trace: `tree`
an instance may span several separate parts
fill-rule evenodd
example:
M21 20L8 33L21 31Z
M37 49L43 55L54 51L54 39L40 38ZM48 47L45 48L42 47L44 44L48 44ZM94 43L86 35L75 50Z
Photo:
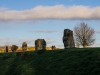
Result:
M87 26L89 25L83 22L82 21L79 25L75 26L74 31L76 43L77 43L83 46L84 49L86 46L90 46L90 45L94 44L95 40L94 35L95 32L94 29L89 26Z

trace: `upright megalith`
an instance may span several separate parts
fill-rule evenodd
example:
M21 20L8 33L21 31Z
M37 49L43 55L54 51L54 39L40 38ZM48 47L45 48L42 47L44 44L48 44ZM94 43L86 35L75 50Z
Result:
M8 46L6 46L5 51L8 52Z
M67 48L74 48L75 46L73 35L73 31L69 29L64 29L63 39L64 47Z
M11 48L12 52L16 52L16 51L18 48L18 46L14 45L13 44Z
M27 49L27 44L28 43L24 42L22 44L22 50L24 53Z
M43 39L39 39L35 40L35 50L46 50L46 41Z

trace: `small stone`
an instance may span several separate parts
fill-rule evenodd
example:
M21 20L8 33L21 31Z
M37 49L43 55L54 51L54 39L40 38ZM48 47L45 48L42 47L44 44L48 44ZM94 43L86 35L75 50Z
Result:
M24 53L27 49L27 44L28 43L24 42L22 44L22 51L24 51Z

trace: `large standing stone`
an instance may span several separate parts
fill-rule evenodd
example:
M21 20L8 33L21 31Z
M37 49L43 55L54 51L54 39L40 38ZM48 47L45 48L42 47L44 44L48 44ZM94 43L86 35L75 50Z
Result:
M39 39L35 40L35 50L46 50L46 41L43 39Z
M22 51L24 51L24 53L27 49L27 44L28 43L24 42L22 44Z
M65 29L64 32L63 39L64 47L67 48L74 48L75 46L73 35L73 31L69 29Z
M11 48L12 52L16 52L16 51L18 48L18 46L14 45L13 44Z

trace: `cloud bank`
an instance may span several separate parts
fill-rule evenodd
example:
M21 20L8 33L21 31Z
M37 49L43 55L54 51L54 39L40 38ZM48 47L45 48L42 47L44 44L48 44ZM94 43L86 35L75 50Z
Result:
M78 19L83 19L96 20L100 20L100 6L96 7L82 6L83 5L78 6L80 5L76 6L78 5L74 6L68 6L60 5L57 5L53 6L37 6L32 9L26 10L10 10L6 8L0 8L0 22L16 20L38 20L53 19L58 19L56 20L60 19L64 20L71 19L77 20Z

